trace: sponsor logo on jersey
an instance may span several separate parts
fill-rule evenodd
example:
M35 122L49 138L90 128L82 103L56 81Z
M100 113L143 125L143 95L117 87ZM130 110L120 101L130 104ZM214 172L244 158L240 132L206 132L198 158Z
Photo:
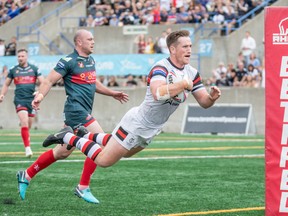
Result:
M71 82L81 84L85 84L90 83L88 84L95 83L96 81L96 72L94 71L87 71L89 72L85 72L78 74L73 74L72 77Z
M83 62L78 62L78 66L81 68L84 68L84 66Z
M22 84L34 84L36 81L36 77L34 76L19 76L14 78L14 83L15 85Z
M276 45L288 45L288 17L287 17L283 19L279 22L278 28L279 26L279 33L273 33L273 44Z
M61 58L65 61L68 62L73 58L69 57Z

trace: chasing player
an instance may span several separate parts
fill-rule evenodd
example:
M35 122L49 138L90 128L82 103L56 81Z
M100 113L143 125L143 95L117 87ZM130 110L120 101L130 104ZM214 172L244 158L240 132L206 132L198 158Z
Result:
M31 103L34 98L33 92L34 94L37 81L41 84L43 82L44 78L39 71L38 67L32 64L28 63L28 53L26 49L20 49L17 53L18 64L10 69L4 84L1 91L0 98L0 103L3 102L5 96L13 79L16 88L15 89L14 103L18 117L20 121L21 131L21 135L25 148L25 154L28 158L32 157L33 153L31 149L30 142L30 135L29 131L32 125L35 115L35 111L32 107Z
M96 119L93 118L91 114L95 92L112 97L121 102L128 102L128 95L119 91L115 91L104 86L96 78L95 62L92 56L90 56L94 49L94 38L91 32L82 29L77 31L74 37L75 49L73 53L59 60L58 64L56 66L49 74L40 87L38 92L32 102L33 107L38 110L40 103L48 93L54 83L63 77L64 85L67 97L64 108L64 121L65 125L69 126L76 130L79 126L83 125L90 131L94 133L102 133L103 131ZM17 173L19 193L22 200L24 200L26 191L30 181L36 174L58 160L67 158L72 152L74 148L68 151L64 146L58 145L54 148L45 152L28 168L24 171L20 171ZM96 165L90 158L86 158L80 182L75 189L74 194L88 202L98 204L99 202L92 194L89 187L91 177L96 168Z

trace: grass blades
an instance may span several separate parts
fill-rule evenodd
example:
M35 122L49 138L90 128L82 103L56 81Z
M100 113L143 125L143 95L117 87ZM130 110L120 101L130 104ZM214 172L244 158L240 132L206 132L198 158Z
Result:
M85 157L78 151L74 151L72 155L63 162L58 162L37 174L28 187L25 200L21 201L17 193L16 171L26 169L43 152L47 150L40 145L50 131L31 131L31 138L34 155L30 160L24 157L24 150L19 131L6 131L0 130L0 178L1 182L0 199L0 215L41 215L50 216L54 215L69 216L74 215L129 216L176 215L180 216L189 215L254 216L264 216L264 139L260 136L203 136L171 134L161 134L150 145L148 149L129 159L122 160L111 168L98 168L92 179L90 187L93 193L101 203L97 205L87 203L72 194L79 181Z

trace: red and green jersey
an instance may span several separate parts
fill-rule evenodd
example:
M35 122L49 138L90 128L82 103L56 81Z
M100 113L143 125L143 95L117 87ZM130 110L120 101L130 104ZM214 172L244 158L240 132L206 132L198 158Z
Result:
M96 75L95 62L92 56L86 57L79 56L78 52L75 49L74 52L65 57L60 59L57 64L54 70L62 75L64 81L64 85L67 97L66 104L65 102L64 112L75 111L80 111L84 109L90 113L92 112L92 108L96 89Z
M37 79L37 77L41 75L38 68L34 65L28 63L28 67L22 67L19 65L17 65L13 67L9 70L8 77L14 80L15 88L16 86L15 92L15 96L14 100L18 100L23 101L23 100L32 101L34 97L33 94L34 93Z

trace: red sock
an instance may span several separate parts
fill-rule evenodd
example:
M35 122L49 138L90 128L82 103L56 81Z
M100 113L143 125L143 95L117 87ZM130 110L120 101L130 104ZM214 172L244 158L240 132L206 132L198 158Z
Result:
M93 160L87 157L84 163L82 174L80 179L80 183L79 184L83 186L89 186L92 174L93 174L96 169L97 165L95 164Z
M29 177L33 178L36 174L50 165L56 161L53 154L53 149L49 150L40 155L39 157L26 171L29 176Z
M23 142L25 147L29 147L30 145L30 139L29 128L27 127L21 127L21 134Z

